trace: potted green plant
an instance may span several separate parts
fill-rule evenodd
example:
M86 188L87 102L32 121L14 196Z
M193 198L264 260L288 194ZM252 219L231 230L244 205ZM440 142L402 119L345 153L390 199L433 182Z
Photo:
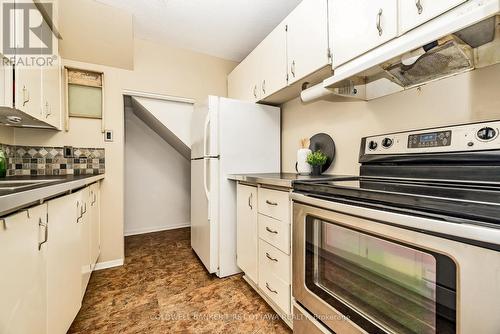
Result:
M7 165L7 159L2 149L0 149L0 178L2 178L6 177Z
M318 150L317 151L310 153L307 157L307 163L312 166L312 171L311 175L315 176L319 176L322 172L322 168L326 163L328 159L327 155L322 152L322 151Z

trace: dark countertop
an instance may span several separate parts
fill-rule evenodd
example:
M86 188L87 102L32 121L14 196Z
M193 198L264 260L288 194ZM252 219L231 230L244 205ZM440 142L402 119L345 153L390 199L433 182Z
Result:
M62 176L15 176L0 179L0 215L4 215L26 206L36 203L65 192L85 186L100 180L104 179L104 174L98 175L82 175L78 176L72 175ZM7 186L14 186L20 182L34 182L34 184L24 186L21 188L13 189L5 188ZM4 183L9 183L8 185Z
M260 174L237 174L229 175L228 179L236 181L255 184L259 184L282 187L288 188L292 189L294 181L304 181L327 180L332 180L349 177L351 176L346 175L330 175L324 174L320 176L301 175L293 173L264 173Z

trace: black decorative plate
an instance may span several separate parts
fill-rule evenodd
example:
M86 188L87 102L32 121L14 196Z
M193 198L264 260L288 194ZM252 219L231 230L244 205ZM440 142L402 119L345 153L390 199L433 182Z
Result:
M315 151L320 150L329 157L325 165L323 166L322 173L328 170L335 158L335 144L332 138L327 134L323 133L319 133L310 138L310 144L309 149L314 152Z

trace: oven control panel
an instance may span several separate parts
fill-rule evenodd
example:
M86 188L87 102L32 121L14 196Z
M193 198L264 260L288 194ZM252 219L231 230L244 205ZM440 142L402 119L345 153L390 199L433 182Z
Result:
M404 132L368 137L364 138L362 150L361 154L368 155L408 154L417 153L435 153L476 151L500 149L500 121L485 122L430 129Z
M452 131L448 130L449 131L434 132L430 132L418 134L408 135L408 148L422 148L431 147L450 146L452 139Z

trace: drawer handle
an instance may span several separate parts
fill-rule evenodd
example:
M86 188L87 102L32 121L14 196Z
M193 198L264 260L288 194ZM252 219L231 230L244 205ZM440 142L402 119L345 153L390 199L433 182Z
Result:
M382 36L383 32L382 24L381 23L381 19L383 14L383 10L381 9L380 9L377 15L377 24L376 24L379 35L380 36Z
M268 201L270 200L266 200L266 203L269 205L273 206L277 206L278 204L279 203Z
M269 253L266 252L266 257L270 260L276 262L278 262L278 259L271 257Z
M278 234L278 231L270 229L269 227L266 227L266 231L268 231L270 233L274 234Z
M271 289L268 283L266 281L266 287L269 291L273 293L277 294L279 293L275 290Z
M418 12L418 13L420 16L423 12L423 6L421 2L421 0L416 0L416 5Z

